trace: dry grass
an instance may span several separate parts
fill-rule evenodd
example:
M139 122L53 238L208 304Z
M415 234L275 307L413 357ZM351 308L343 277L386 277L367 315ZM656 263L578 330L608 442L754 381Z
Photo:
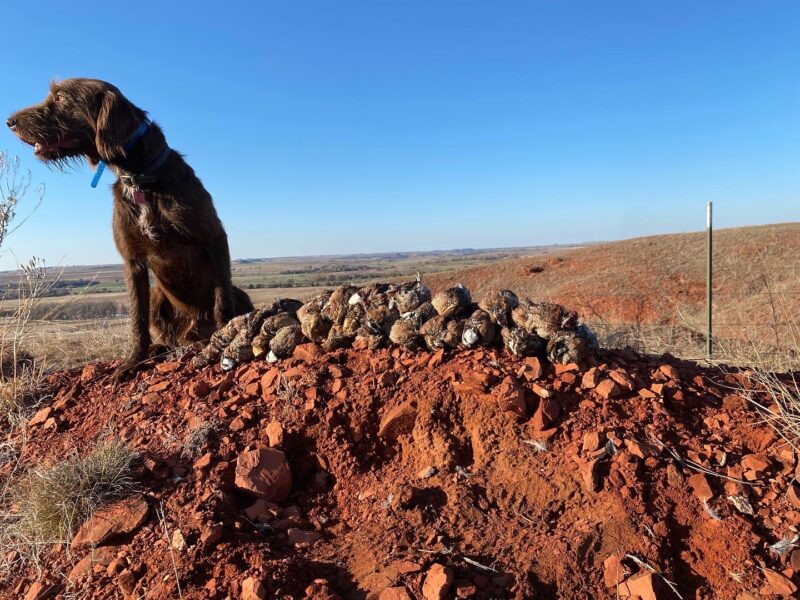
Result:
M190 431L180 449L180 455L185 458L190 460L198 458L208 445L213 436L219 431L221 426L219 422L215 420L200 423Z
M120 441L104 441L85 456L75 454L56 464L35 466L23 475L9 492L4 504L14 508L3 516L0 525L0 557L16 556L17 560L38 559L43 549L53 544L69 544L81 523L99 507L110 500L121 496L132 488L131 465L137 455Z
M12 427L16 427L22 424L47 397L49 392L45 382L45 375L42 368L32 364L21 369L16 376L0 382L0 421L4 421Z

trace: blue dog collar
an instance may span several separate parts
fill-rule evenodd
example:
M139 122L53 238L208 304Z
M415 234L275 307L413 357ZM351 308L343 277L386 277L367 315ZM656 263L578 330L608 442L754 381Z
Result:
M149 129L150 123L149 119L145 118L126 144L124 148L127 153L133 146L147 131ZM101 159L98 163L97 167L91 182L91 187L96 188L105 169L106 164Z

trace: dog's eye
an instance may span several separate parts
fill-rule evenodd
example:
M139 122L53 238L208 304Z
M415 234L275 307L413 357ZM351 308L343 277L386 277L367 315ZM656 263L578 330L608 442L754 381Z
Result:
M63 99L62 95L60 93L56 93L54 97L54 101L57 102L57 103L62 101Z

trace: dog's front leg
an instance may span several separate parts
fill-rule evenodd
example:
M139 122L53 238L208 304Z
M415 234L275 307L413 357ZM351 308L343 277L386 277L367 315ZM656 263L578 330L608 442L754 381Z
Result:
M216 329L222 328L234 315L234 306L232 280L229 249L227 237L223 232L219 237L215 238L209 249L209 253L216 276L214 291L214 317Z
M148 355L151 343L149 328L149 309L150 297L147 261L140 259L127 259L124 265L125 277L130 299L129 308L133 347L131 353L124 363L116 369L114 377L118 380L124 380L136 372Z

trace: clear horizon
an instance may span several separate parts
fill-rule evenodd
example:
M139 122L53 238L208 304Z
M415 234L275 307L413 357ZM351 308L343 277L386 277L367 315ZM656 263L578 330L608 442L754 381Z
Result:
M142 2L134 19L127 10L47 2L7 9L6 47L26 50L6 59L0 89L0 108L5 114L43 99L50 79L85 76L110 80L164 128L171 146L183 152L211 193L228 231L232 258L253 258L425 251L435 248L494 248L579 243L703 229L706 201L714 200L717 228L797 221L800 196L800 55L797 51L800 4L792 1L731 3L713 0L705 3L575 2L568 5L547 3L410 2L392 6L363 2L287 4L270 2L256 6ZM0 144L48 188L42 205L8 241L0 256L0 269L9 271L35 254L52 266L118 264L110 228L112 174L107 172L97 190L91 190L88 166L60 174L35 161L31 151L2 126ZM31 194L18 211L25 216L34 200Z

